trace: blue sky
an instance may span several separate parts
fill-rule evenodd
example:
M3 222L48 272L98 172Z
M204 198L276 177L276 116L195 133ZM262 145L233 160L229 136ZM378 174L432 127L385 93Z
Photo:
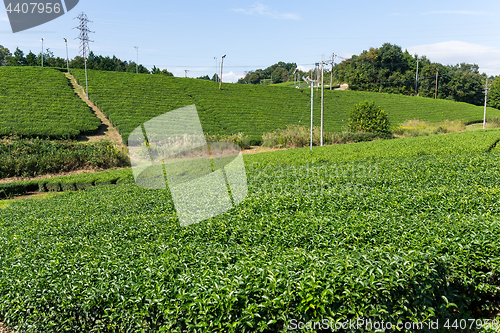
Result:
M40 53L41 47L40 39L44 37L44 48L49 48L56 56L65 57L64 37L68 38L70 59L78 54L78 43L75 17L83 10L93 22L88 27L96 33L91 34L91 50L98 54L116 56L124 60L136 60L136 45L139 49L139 62L149 68L155 65L162 69L166 68L177 76L184 76L187 69L189 77L213 74L221 58L225 53L223 81L234 82L247 71L267 67L279 61L295 62L303 68L309 68L324 55L327 59L334 53L346 58L387 42L399 45L413 54L426 55L430 60L448 64L463 62L478 63L481 71L493 75L500 75L500 1L422 0L417 2L399 1L302 1L291 0L229 1L224 0L206 1L152 1L146 2L81 0L74 9L60 18L26 31L13 34L4 9L0 10L0 44L14 51L17 46L26 52Z

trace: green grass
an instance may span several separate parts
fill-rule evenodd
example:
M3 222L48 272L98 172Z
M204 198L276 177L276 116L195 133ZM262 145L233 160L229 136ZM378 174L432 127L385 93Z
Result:
M89 91L90 99L95 102L118 129L126 143L130 132L146 121L164 113L187 105L196 104L204 131L209 134L235 134L241 132L249 136L254 143L260 143L262 134L285 128L289 124L309 125L310 121L310 93L308 89L291 89L274 85L267 86L240 84L224 84L220 91L217 83L201 80L126 73L89 71ZM373 101L386 111L392 124L396 125L408 119L417 119L433 122L440 122L446 120L463 120L467 122L481 121L483 114L483 108L468 104L449 101L377 93L325 90L325 132L341 131L347 124L348 115L354 104L366 100ZM320 117L320 100L315 96L315 106L314 125L319 127ZM79 82L83 82L84 74L82 70L75 70L74 74ZM500 115L500 110L488 108L488 117Z
M0 209L4 209L8 207L10 204L23 200L42 200L50 198L58 194L59 193L52 192L51 193L47 193L35 194L30 196L26 198L13 198L4 200L0 200Z
M100 120L93 114L91 110L72 90L67 79L61 71L49 68L27 67L10 67L0 66L0 115L0 137L15 134L24 137L42 137L56 139L75 138L79 133L95 131L101 124Z
M130 180L120 185L94 187L86 191L67 192L42 201L26 200L14 202L0 212L0 320L12 328L25 332L153 332L214 331L226 332L285 331L292 318L303 322L322 320L342 321L364 317L387 322L466 318L485 318L499 312L500 244L500 173L497 168L500 154L486 151L500 138L500 132L492 130L334 146L245 156L249 190L248 197L239 205L219 216L184 228L180 227L169 192L139 189Z

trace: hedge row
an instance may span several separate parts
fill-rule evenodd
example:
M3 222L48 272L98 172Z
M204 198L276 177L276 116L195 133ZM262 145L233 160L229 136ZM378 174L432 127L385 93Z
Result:
M106 185L122 183L133 179L131 169L116 169L93 173L88 173L75 175L24 181L9 183L4 183L0 184L0 199L13 197L23 195L30 192L53 192L70 191L85 190L94 186Z

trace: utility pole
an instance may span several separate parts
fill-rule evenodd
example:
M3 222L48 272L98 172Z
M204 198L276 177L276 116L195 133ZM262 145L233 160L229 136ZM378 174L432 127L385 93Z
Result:
M222 57L221 64L221 72L219 84L219 88L221 91L222 79L223 65L223 61L226 56L227 55L223 55Z
M44 38L41 38L42 45L41 56L41 65L42 69L44 67L43 64L44 57L43 56L43 46Z
M320 142L320 146L323 146L323 129L324 109L324 61L322 58L321 65L321 115Z
M416 74L415 91L415 96L418 96L418 76L419 60L420 60L417 55L417 65Z
M68 50L68 46L67 42L68 42L67 38L63 38L64 42L65 40L66 45L67 61L67 71L69 74L69 59Z
M333 88L333 75L334 63L334 59L335 55L336 54L332 53L331 64L332 68L331 69L331 73L330 86L330 90L334 89Z
M486 78L485 91L485 101L484 108L483 125L483 129L485 129L486 123L486 118L487 100L488 91L489 87L488 82L488 77Z
M190 71L186 69L185 71L184 69L185 73L185 78L187 78L187 73Z
M80 22L76 29L80 30L79 37L75 38L80 40L80 48L79 52L84 59L85 69L86 91L86 96L88 101L88 85L87 64L87 58L90 50L89 46L89 42L93 42L88 38L88 33L93 33L93 31L90 31L87 26L87 23L92 22L88 18L86 14L83 12L76 17Z
M318 97L319 87L319 63L315 63L316 79L317 86L316 87L316 97Z
M438 83L438 69L436 69L436 78L435 93L435 99L437 99Z

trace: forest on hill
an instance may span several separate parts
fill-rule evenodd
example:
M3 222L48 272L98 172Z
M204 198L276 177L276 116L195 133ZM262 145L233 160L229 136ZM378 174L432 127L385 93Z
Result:
M328 65L324 67L324 84L329 85L343 83L349 84L349 88L353 90L411 95L464 102L476 105L484 105L484 91L487 75L479 72L479 65L464 63L453 65L445 65L432 61L425 56L413 55L399 46L386 43L379 48L372 48L334 65L332 74ZM256 84L270 80L274 83L292 81L296 78L300 79L304 76L311 76L315 79L319 78L320 69L318 65L310 72L301 71L295 63L288 63L280 62L265 69L259 69L248 72L244 78L240 79L238 83ZM492 86L489 101L489 106L500 108L500 77L489 77L490 82L494 82Z

